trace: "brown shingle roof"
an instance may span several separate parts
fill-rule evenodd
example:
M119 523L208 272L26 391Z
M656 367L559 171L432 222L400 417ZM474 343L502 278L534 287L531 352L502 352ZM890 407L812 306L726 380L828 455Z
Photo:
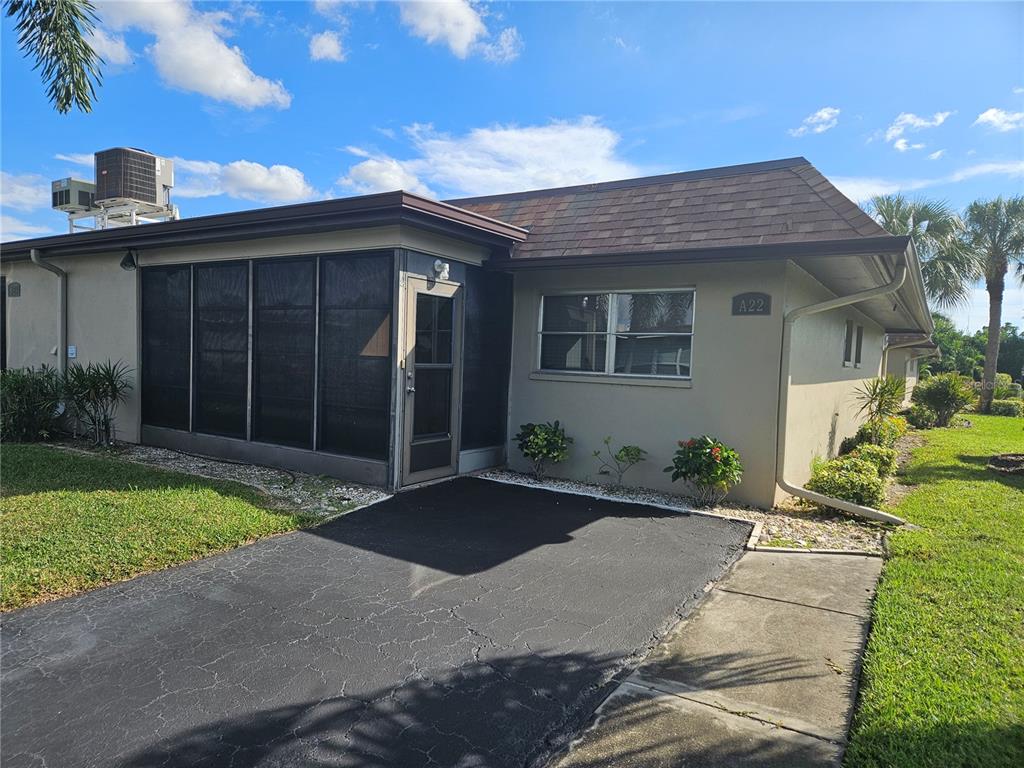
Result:
M637 253L792 243L884 236L888 234L802 157L620 181L447 201L455 205L529 230L526 241L516 246L514 258L534 258Z

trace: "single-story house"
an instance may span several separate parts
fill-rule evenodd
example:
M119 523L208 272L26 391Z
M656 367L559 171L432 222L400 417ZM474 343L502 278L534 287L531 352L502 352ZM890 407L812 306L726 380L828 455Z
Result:
M598 479L593 453L609 435L613 445L637 444L650 455L627 476L631 484L675 491L664 472L679 439L709 433L739 450L746 472L732 499L768 508L807 479L813 458L830 456L859 423L854 388L884 371L915 377L913 362L933 330L917 257L908 238L889 235L802 157L636 179L439 202L401 191L8 242L0 246L5 287L4 342L8 367L122 359L135 371L135 386L117 418L118 439L329 475L394 488L504 464L526 469L513 439L520 423L559 420L575 440L569 460L552 468L554 476Z

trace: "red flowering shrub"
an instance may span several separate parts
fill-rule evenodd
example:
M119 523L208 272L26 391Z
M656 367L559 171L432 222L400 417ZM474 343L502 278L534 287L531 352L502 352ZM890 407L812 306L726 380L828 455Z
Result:
M743 469L738 452L714 438L705 434L700 437L678 442L678 448L674 455L671 466L665 468L664 472L671 472L673 482L681 479L690 483L696 491L696 496L699 506L714 506L724 498L730 489L741 480Z

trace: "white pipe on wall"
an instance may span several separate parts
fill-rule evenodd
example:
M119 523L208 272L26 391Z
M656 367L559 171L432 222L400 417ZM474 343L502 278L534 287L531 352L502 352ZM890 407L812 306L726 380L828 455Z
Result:
M48 262L42 260L42 252L38 249L32 248L30 252L30 258L32 262L41 268L58 276L58 325L57 366L58 372L63 374L67 368L68 340L68 275L66 271Z
M905 524L901 518L873 508L826 496L789 482L785 478L786 433L790 382L790 357L793 326L802 317L844 307L869 299L895 292L903 285L908 273L905 257L891 281L881 286L794 309L787 313L784 320L780 365L780 382L777 429L776 478L777 485L791 495L862 517L894 524Z

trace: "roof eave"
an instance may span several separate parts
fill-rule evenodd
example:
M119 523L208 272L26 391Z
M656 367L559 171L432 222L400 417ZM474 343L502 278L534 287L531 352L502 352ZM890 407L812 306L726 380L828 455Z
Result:
M491 261L490 266L504 271L653 265L673 263L698 263L720 261L737 261L787 259L803 256L843 256L905 253L909 237L887 235L878 237L850 238L792 243L771 243L639 252L609 252L571 256L519 257Z
M113 229L99 230L9 242L0 244L0 253L6 261L28 260L30 249L38 249L48 257L85 255L126 248L175 247L274 236L281 236L399 224L405 224L499 248L509 248L527 237L526 230L479 214L402 191L359 197L261 209Z

